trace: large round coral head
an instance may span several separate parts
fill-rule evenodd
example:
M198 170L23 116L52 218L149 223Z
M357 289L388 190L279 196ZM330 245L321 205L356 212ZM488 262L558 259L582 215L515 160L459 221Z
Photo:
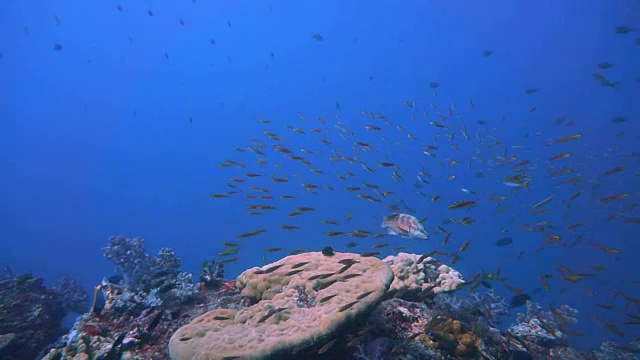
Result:
M382 300L394 277L391 267L375 257L362 257L357 254L336 252L333 256L326 256L319 252L311 252L286 257L274 263L249 269L236 278L236 287L246 296L254 301L253 305L240 310L222 309L213 310L197 318L174 333L169 344L170 355L173 360L197 359L206 360L238 358L245 359L285 359L296 353L300 356L317 353L322 346L336 339L354 323L368 314Z

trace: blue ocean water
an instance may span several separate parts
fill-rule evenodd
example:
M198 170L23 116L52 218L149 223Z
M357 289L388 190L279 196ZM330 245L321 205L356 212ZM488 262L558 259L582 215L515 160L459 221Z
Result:
M498 267L506 282L492 282L495 292L508 298L513 294L504 284L519 288L545 306L567 304L581 311L572 345L587 349L604 340L626 341L640 336L637 325L626 324L639 305L625 298L640 299L638 266L638 183L640 151L640 1L445 2L441 1L384 2L378 1L269 2L207 1L161 2L4 1L0 6L0 79L2 198L0 260L16 273L32 272L52 282L67 272L89 289L115 270L101 255L109 235L142 236L150 253L169 246L182 258L185 269L196 274L202 259L218 259L224 241L238 242L241 250L225 270L229 279L249 267L275 261L293 249L319 250L328 245L339 251L372 251L372 244L389 243L381 255L391 255L396 246L417 254L435 250L456 253L467 239L471 243L453 266L468 278L480 271L495 272ZM326 237L326 231L351 231L357 228L379 233L382 219L394 205L424 221L431 239ZM505 177L527 173L528 190L505 185ZM273 150L276 142L311 163L306 165ZM472 209L447 210L447 206L462 199L477 201ZM277 207L260 215L247 215L247 206L259 204ZM366 183L394 193L384 196L361 186ZM243 239L236 235L258 229L268 232ZM287 216L297 207L315 208L299 216ZM244 163L246 167L219 167L228 160ZM374 195L381 203L359 198L355 194ZM505 236L514 239L508 246L495 246ZM263 133L266 129L284 140L275 142ZM250 199L245 195L271 195L274 199ZM432 157L423 152L426 145L436 146ZM318 185L314 192L304 189L303 183ZM552 195L550 202L532 209L535 204ZM271 176L287 178L287 183L272 182ZM579 138L558 142L562 137L580 134ZM280 230L281 225L299 226L296 230ZM227 199L209 197L231 191ZM439 226L452 233L445 246L445 235ZM357 161L331 160L344 155ZM339 225L327 225L321 220L336 220ZM378 131L366 130L367 124L382 128ZM392 162L396 167L378 166L380 162ZM569 174L549 175L564 168ZM549 160L566 152L572 156ZM463 216L474 220L462 226ZM609 325L625 334L620 338ZM540 277L550 284L546 291Z

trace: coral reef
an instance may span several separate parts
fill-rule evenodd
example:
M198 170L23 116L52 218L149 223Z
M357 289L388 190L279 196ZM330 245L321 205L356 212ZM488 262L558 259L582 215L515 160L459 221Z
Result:
M178 330L172 337L169 344L172 359L223 359L229 357L240 357L244 359L282 359L295 354L324 353L322 345L335 343L335 337L368 314L381 301L394 277L389 267L377 258L360 256L355 254L334 252L329 255L322 252L310 252L291 256L260 268L249 269L238 276L236 283L242 294L253 301L252 305L238 311L223 309L210 311Z
M52 343L67 331L61 326L65 316L71 312L81 313L86 311L88 303L88 298L86 294L75 281L66 276L62 278L57 286L50 288L46 287L42 278L34 277L30 274L14 276L9 269L5 269L5 275L0 281L0 359L26 359L35 358L43 347Z
M217 262L214 260L206 260L201 264L200 269L199 281L198 284L206 289L212 289L219 288L224 280L224 267L222 263Z
M511 338L517 341L531 354L535 354L535 357L549 357L558 348L565 348L567 345L567 336L563 330L567 326L572 325L577 323L577 310L573 309L566 305L552 311L545 311L537 304L527 300L526 307L526 313L519 313L517 317L518 323L511 326L507 331Z
M568 346L567 334L572 332L566 329L577 322L577 311L565 305L558 308L550 307L548 311L529 300L526 304L527 313L517 314L518 322L503 332L497 328L508 313L508 308L503 299L490 290L482 293L474 292L464 296L453 293L441 293L418 303L395 298L384 302L377 307L361 330L347 336L346 359L540 359L594 359L603 360L636 358L640 348L637 344L631 346L605 342L598 351L580 352Z
M141 238L128 239L122 236L113 236L108 239L108 245L103 250L103 256L114 264L117 272L123 275L128 286L132 288L137 288L143 280L151 273L150 268L153 261L150 255L145 252L144 245L144 240Z
M473 292L469 293L466 297L453 293L439 294L433 298L432 307L438 314L453 318L458 319L471 326L479 333L482 334L501 324L503 319L509 312L503 298L494 294L492 290L483 293Z
M465 325L459 320L440 315L423 303L411 302L396 298L384 302L377 307L367 323L367 338L360 341L351 349L350 358L357 359L365 358L370 359L374 358L379 359L395 358L403 356L418 359L443 359L453 356L457 358L474 358L479 352L477 345L480 337L473 332L469 326ZM379 342L380 338L386 338L385 343Z
M115 276L104 280L95 288L95 295L101 295L105 303L101 307L95 298L90 312L80 316L69 333L59 339L42 359L58 359L168 359L167 345L170 336L181 326L207 311L222 307L241 308L247 305L234 287L222 282L222 268L216 265L207 266L200 278L207 280L194 286L191 274L180 271L180 261L171 249L162 249L156 257L146 254L143 240L138 238L110 237L108 246L104 250L105 257L114 263L121 277Z
M375 309L368 321L367 327L372 330L375 329L375 333L384 336L397 339L403 339L413 335L424 331L425 327L437 314L425 304L417 302L411 302L396 298L383 302Z
M306 253L289 256L274 263L246 270L234 281L224 281L222 265L213 261L203 263L198 284L193 286L190 275L179 271L179 261L170 250L164 248L156 258L145 253L141 239L111 238L109 256L123 276L103 280L95 292L104 298L104 306L94 306L92 311L79 317L69 333L59 338L42 360L153 359L291 359L321 359L332 358L365 360L382 359L633 359L640 351L639 344L620 345L606 341L597 351L580 352L568 346L570 327L577 322L577 312L567 306L545 309L530 301L526 301L526 312L517 315L517 322L503 330L499 328L509 309L502 298L489 290L459 293L461 277L455 270L441 268L437 260L412 254L381 260L349 253ZM13 348L21 334L0 330L0 351ZM21 283L39 287L28 277L21 280L12 277L12 284ZM73 289L72 281L61 281L60 288ZM57 309L75 307L57 299ZM0 282L0 292L7 283Z
M426 334L423 334L415 339L423 342L427 348L441 351L449 355L453 355L458 358L472 358L476 356L479 351L477 344L479 340L479 336L472 329L464 325L460 320L439 316L432 319L425 327Z
M116 270L123 276L126 287L147 294L152 294L164 302L168 301L176 303L181 303L196 292L191 274L180 271L180 261L172 250L167 248L161 249L156 257L147 254L144 248L144 240L140 238L127 239L122 236L114 236L109 238L107 247L103 249L104 256L115 264Z
M624 345L617 344L613 342L608 341L603 343L598 350L594 351L594 357L599 360L617 359L622 360L637 360L640 353L640 339L634 339L630 345Z

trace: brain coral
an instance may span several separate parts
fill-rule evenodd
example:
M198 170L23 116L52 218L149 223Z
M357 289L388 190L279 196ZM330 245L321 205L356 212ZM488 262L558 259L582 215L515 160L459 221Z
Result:
M253 305L240 310L220 309L210 311L200 316L174 333L169 342L170 357L175 360L194 359L204 360L223 359L279 359L313 350L329 342L354 321L368 314L381 300L394 278L392 270L382 261L373 257L362 257L356 254L342 253L326 256L319 252L312 252L287 257L268 265L247 270L237 277L236 284L242 293L255 301Z
M430 257L426 257L419 263L421 255L400 252L395 256L389 256L382 260L390 266L396 276L390 288L390 292L429 292L433 294L453 291L464 282L459 272L444 264L437 265L438 261Z

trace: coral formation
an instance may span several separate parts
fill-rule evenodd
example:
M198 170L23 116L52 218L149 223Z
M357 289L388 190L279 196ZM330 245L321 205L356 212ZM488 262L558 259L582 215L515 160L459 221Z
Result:
M517 317L517 323L508 328L507 332L514 341L519 343L525 348L527 352L538 357L547 357L558 349L567 347L568 339L564 329L569 326L577 323L577 310L573 309L566 305L552 311L545 311L537 304L527 300L526 305L526 313L519 313Z
M55 292L61 295L61 299L63 303L63 307L69 312L72 312L78 314L82 314L86 312L89 301L88 295L77 281L67 275L63 275L59 280L58 283L51 288Z
M432 307L438 314L460 320L474 328L477 332L482 334L501 324L502 320L508 313L508 309L502 297L496 295L490 290L482 293L472 292L466 298L455 293L439 293L433 300Z
M256 303L239 311L229 310L216 310L206 313L180 329L172 337L169 344L172 359L220 359L237 356L247 359L280 358L298 353L309 353L309 347L317 351L315 346L330 342L342 331L370 312L381 301L394 277L390 268L383 262L376 258L346 253L334 253L331 257L319 252L311 252L287 257L264 267L249 269L237 277L236 284L243 294Z
M446 358L451 355L462 359L475 357L479 350L477 346L480 337L459 320L443 316L438 313L423 303L411 302L395 298L384 302L377 307L367 323L368 339L360 342L352 349L351 358L371 358L371 348L378 354L382 354L382 359L399 357L403 355L417 359ZM371 346L370 342L375 341L382 337L386 338L385 347L381 348L382 343L377 342L377 346Z
M471 358L475 356L478 351L477 344L479 340L479 336L466 326L459 320L439 316L432 319L425 327L427 333L416 338L419 341L423 341L428 348L433 349L442 350L451 355L454 355L459 358Z
M4 359L35 358L41 349L45 346L52 343L67 331L61 327L63 320L69 312L86 312L88 302L86 293L81 289L75 281L66 276L61 279L57 287L47 288L42 278L34 277L30 274L15 276L7 269L5 276L0 281L0 358Z
M220 286L224 279L224 264L217 262L214 260L206 260L201 264L200 271L199 280L198 284L203 287L209 289L214 289Z
M556 331L555 328L543 325L543 322L536 318L532 318L527 322L522 322L509 328L508 332L515 337L537 344L544 347L552 347L562 345L566 342L566 335L560 331Z
M128 239L122 236L113 236L108 239L108 245L103 250L103 256L114 264L117 272L123 275L128 286L132 288L137 288L142 280L151 273L150 269L152 261L151 256L147 254L144 248L144 240L141 238Z
M180 271L180 261L171 249L162 249L156 257L146 254L141 238L128 239L121 237L110 237L108 246L103 250L105 257L115 264L122 277L115 276L104 280L96 288L96 295L102 295L104 302L103 308L94 303L91 311L79 317L70 333L60 339L44 358L51 360L131 358L148 359L168 359L166 347L169 336L179 327L204 311L221 306L240 306L224 299L231 293L235 293L238 300L237 291L197 292L192 280L192 274ZM214 277L222 278L221 267L210 280L215 281Z
M165 248L161 249L156 257L147 254L144 248L144 240L140 238L127 239L121 236L114 236L109 238L107 247L103 248L103 253L106 258L115 264L116 269L123 277L126 288L135 290L147 297L151 296L155 297L160 301L168 301L179 303L196 293L191 274L180 271L180 260L171 249Z
M385 301L378 306L372 314L368 321L368 327L375 330L377 334L397 339L403 339L424 331L425 327L436 314L425 303L419 302L411 302L396 298Z
M413 340L417 336L424 333L425 326L436 315L427 305L421 302L411 302L396 298L382 302L374 311L368 319L365 325L366 331L359 337L354 335L348 350L350 359L381 359L394 358L405 352L410 353L414 356L427 358L429 351L426 347L417 345Z
M440 268L436 259L405 253L397 260L386 258L397 274L396 288L392 288L393 270L381 260L356 254L336 253L328 257L319 252L290 256L272 264L247 270L234 281L224 281L221 264L214 262L204 262L194 294L190 276L184 276L172 251L164 249L158 257L147 256L140 240L117 239L111 243L115 248L107 253L124 275L103 280L97 293L104 296L104 307L80 316L69 333L47 350L42 360L143 359L250 359L331 358L367 360L377 359L632 359L640 350L639 344L622 345L606 342L595 352L580 352L568 346L569 327L576 322L577 312L567 306L545 309L530 301L526 302L527 313L518 314L517 322L504 331L497 328L508 309L502 298L490 291L453 293L462 280L455 270ZM24 332L7 332L7 325L35 321L32 313L8 313L14 302L4 300L18 289L28 290L27 299L51 293L42 290L40 283L29 276L0 281L0 294L5 296L0 304L0 355L12 355L9 351L25 344ZM64 309L65 303L59 299L40 309L40 315L45 317ZM65 278L59 288L74 289L73 282ZM128 267L114 254L118 254L137 265ZM191 295L175 296L173 290ZM452 281L437 280L448 275ZM436 286L445 289L434 293ZM30 346L31 355L37 347Z
M408 299L418 299L431 296L435 294L454 291L464 282L460 273L448 266L431 257L424 258L419 255L400 252L395 256L389 256L383 259L386 264L390 266L394 273L395 278L390 288L390 292L399 292L401 297Z
M594 351L594 357L599 360L611 359L624 360L637 360L638 358L637 354L640 354L640 339L634 339L630 345L625 346L612 342L608 341L601 344L599 350Z

